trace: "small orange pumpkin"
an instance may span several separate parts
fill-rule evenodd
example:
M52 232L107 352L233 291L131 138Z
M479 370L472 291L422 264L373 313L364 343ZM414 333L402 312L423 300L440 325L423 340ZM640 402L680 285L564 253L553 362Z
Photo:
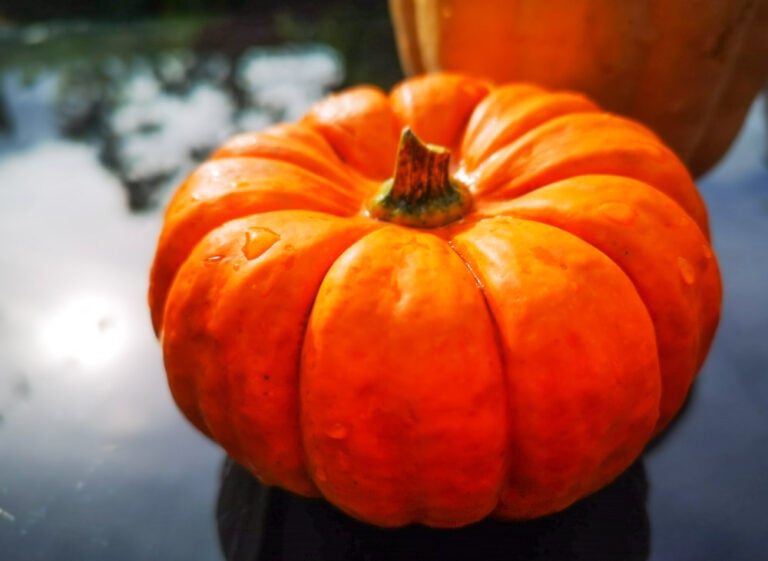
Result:
M768 0L645 0L629 2L610 0L388 0L402 66L409 75L435 70L471 73L498 81L532 81L553 89L563 88L583 92L606 109L639 120L659 134L697 177L719 162L737 134L751 104L768 78Z
M718 321L721 288L717 264L708 241L706 209L684 165L645 126L604 112L581 94L548 91L529 84L493 85L460 75L437 74L406 80L389 93L364 85L324 98L299 122L233 138L189 176L169 204L152 271L150 303L173 397L190 421L263 481L308 496L322 496L354 517L386 527L416 522L443 527L461 526L488 516L528 519L557 511L607 484L623 471L678 411L704 359Z

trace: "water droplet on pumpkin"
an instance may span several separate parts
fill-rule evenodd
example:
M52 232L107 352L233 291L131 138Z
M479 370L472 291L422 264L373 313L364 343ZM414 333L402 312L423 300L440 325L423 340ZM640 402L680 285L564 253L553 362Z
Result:
M208 266L213 265L217 263L223 259L225 257L222 255L213 255L208 257L204 259L204 264Z
M705 243L702 246L703 253L705 258L708 260L712 259L714 256L713 252L709 244Z
M280 236L276 233L266 228L256 227L247 230L245 236L245 241L242 250L246 258L250 260L258 258L278 241L280 240Z
M681 257L677 257L677 265L682 279L685 284L691 285L695 282L696 278L696 273L694 268L692 264L685 258L680 256Z
M348 431L345 425L341 423L336 423L331 426L327 432L327 435L331 438L336 440L340 440L346 438Z
M627 204L619 202L608 202L598 206L598 211L613 222L622 225L630 225L634 223L637 217L637 211Z

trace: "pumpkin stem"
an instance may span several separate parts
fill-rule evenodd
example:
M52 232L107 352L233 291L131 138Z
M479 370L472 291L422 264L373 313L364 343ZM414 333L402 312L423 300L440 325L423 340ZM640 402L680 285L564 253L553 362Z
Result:
M461 219L470 209L472 205L471 196L466 186L450 176L450 151L443 147L424 143L406 126L402 131L397 155L394 176L383 183L377 194L369 204L368 211L372 217L406 226L428 228L439 227Z

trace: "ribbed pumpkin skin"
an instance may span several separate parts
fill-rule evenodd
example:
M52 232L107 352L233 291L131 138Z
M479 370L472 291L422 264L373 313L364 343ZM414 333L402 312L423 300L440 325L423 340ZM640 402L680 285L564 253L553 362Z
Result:
M152 271L150 301L155 328L161 337L169 383L176 402L192 423L265 482L309 496L321 496L356 517L385 527L415 522L447 527L462 526L489 515L527 519L557 511L614 480L678 411L707 351L718 321L721 290L717 264L708 241L705 208L683 164L642 125L603 112L581 95L518 84L496 87L461 75L441 74L406 80L388 94L366 85L318 101L302 121L232 138L186 180L170 203ZM412 229L368 218L364 209L381 182L391 175L401 129L407 124L425 141L453 149L454 175L467 183L474 197L474 209L460 221L433 229Z
M402 65L409 75L430 71L455 71L475 74L498 82L531 81L555 89L568 89L583 92L606 109L638 120L655 130L688 166L695 177L709 170L726 152L740 128L752 101L768 78L768 0L646 0L626 2L611 0L388 0Z

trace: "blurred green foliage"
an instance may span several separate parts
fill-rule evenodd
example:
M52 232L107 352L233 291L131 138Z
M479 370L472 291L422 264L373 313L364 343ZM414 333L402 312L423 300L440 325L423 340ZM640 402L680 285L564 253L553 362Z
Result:
M77 0L65 3L42 2L37 0L13 1L0 8L0 72L12 68L31 78L42 72L55 68L59 72L96 66L117 59L125 61L138 57L150 57L164 51L184 49L199 53L219 52L233 57L252 46L292 43L324 43L337 50L344 59L347 71L345 85L369 81L387 88L401 77L385 0L355 2L332 0L322 2L262 0L187 0L92 2Z

